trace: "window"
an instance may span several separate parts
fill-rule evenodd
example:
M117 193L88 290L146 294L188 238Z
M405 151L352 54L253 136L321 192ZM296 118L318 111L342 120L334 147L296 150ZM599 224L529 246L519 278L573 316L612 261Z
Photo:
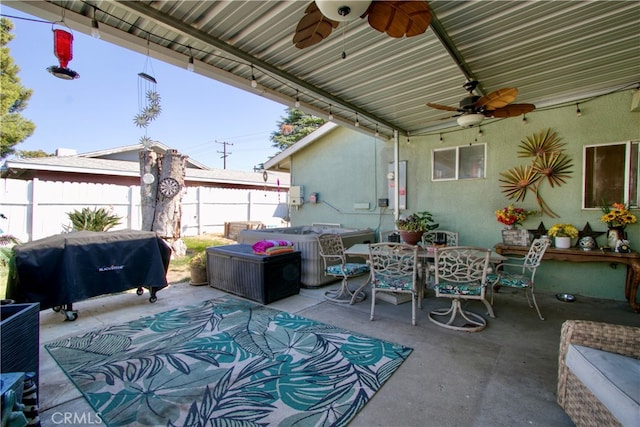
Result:
M485 178L485 158L486 144L476 144L476 145L453 147L455 148L437 149L432 151L432 180L436 181L445 180L449 180L479 178Z
M639 194L638 179L639 143L630 141L625 143L618 143L602 145L590 145L584 147L583 190L583 208L599 208L603 201L610 203L621 202L632 207L638 207Z

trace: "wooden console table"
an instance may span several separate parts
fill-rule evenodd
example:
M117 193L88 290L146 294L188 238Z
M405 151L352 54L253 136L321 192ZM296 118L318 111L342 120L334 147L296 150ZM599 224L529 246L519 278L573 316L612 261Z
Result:
M633 251L629 253L618 253L608 250L600 249L596 249L589 251L585 251L579 248L559 249L549 247L545 253L543 259L560 261L581 262L596 262L619 263L627 265L625 288L625 296L634 312L640 312L640 304L636 302L636 299L640 282L640 253ZM526 246L515 246L500 244L496 244L495 247L496 252L503 255L516 255L525 256L530 248Z

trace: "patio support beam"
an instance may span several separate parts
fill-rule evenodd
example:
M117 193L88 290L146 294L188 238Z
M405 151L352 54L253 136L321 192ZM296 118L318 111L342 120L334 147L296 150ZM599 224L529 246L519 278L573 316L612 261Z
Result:
M399 143L398 130L394 129L393 133L394 155L394 176L395 182L393 194L394 200L394 225L399 217Z
M306 90L327 101L359 115L390 129L398 129L397 125L391 123L347 101L321 89L299 78L255 57L250 54L177 20L170 17L142 2L137 2L117 0L120 5L129 10L168 28L183 34L186 36L217 48L233 56L287 81L292 85ZM407 130L399 129L405 135Z
M478 80L460 52L457 48L439 20L432 11L430 27L449 55L452 58L467 80ZM475 89L482 95L486 95L486 91L480 82Z

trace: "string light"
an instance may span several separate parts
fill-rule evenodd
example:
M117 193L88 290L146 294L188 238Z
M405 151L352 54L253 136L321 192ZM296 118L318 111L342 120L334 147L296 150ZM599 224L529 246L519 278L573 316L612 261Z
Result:
M189 72L193 72L194 70L194 59L192 54L191 47L189 47L189 51L190 55L188 60L187 69Z
M526 114L523 114L522 119L522 123L523 125L527 125L528 122L527 121Z
M355 123L354 122L355 127L359 127L360 125L358 114L356 111L355 116L356 116Z
M93 10L93 17L91 21L91 35L93 38L100 39L101 35L99 29L98 21L96 19L96 8L94 5Z
M95 18L96 12L99 9L95 6L93 6L93 18L91 24L92 31L91 32L94 37L99 37L99 29L98 22ZM219 50L214 50L213 53L200 50L200 52L210 55L218 56L228 61L235 62L231 57L222 57L222 52ZM257 87L257 82L253 73L253 64L244 63L240 61L235 61L239 65L251 66L252 74L251 87ZM122 22L127 23L127 21L123 20L100 9L102 13L111 18L119 20ZM175 40L171 40L164 38L161 36L154 35L154 37L167 42L175 43ZM578 103L576 103L576 115L581 117L582 113ZM328 116L329 120L334 120L331 104L329 107L329 114ZM610 93L614 93L627 87L630 85L624 85L624 86L611 92L602 95L606 95ZM523 115L522 122L524 124L528 123L525 115ZM141 29L134 24L130 24L131 28ZM442 135L440 135L440 143L444 141ZM280 82L287 86L289 85L285 82ZM178 43L179 46L188 47L186 46ZM45 23L49 24L53 22L46 21ZM565 106L553 107L556 108L561 108ZM316 101L320 99L312 98ZM296 104L299 104L299 100L297 100ZM149 44L149 40L147 40L147 45ZM191 56L189 62L191 62L192 58ZM269 76L269 73L264 73ZM589 99L585 102L591 101ZM270 76L276 79L276 77ZM637 86L637 83L633 84Z
M299 108L300 107L299 94L298 96L299 92L296 88L296 96L295 105L294 103L295 108Z
M251 68L251 87L256 88L258 84L254 74L254 67L252 63Z
M378 123L377 125L376 123L375 132L375 137L379 137Z

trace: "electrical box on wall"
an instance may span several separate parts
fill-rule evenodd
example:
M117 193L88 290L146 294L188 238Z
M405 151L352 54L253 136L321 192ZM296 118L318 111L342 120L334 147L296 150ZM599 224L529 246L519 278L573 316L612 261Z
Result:
M309 202L313 204L318 203L319 200L318 193L314 192L309 195Z
M291 186L289 189L289 196L290 204L293 206L300 206L304 203L303 188L300 186Z

